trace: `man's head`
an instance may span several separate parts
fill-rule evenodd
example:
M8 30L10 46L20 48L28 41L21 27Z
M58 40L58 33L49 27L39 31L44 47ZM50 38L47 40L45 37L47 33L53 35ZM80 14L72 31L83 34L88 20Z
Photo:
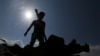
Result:
M38 15L39 20L42 20L44 18L45 14L44 12L40 12Z

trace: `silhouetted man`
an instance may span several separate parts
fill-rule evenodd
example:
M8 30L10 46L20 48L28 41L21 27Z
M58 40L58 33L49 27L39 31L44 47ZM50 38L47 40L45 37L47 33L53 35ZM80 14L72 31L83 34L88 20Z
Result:
M45 15L45 13L43 12L38 13L38 11L39 10L35 9L36 14L38 19L34 21L33 21L25 33L24 36L26 36L28 32L32 27L33 25L34 27L34 32L32 33L30 45L32 47L34 44L36 39L40 40L39 41L39 46L43 45L44 43L44 38L46 42L45 28L45 21L44 23L43 19Z

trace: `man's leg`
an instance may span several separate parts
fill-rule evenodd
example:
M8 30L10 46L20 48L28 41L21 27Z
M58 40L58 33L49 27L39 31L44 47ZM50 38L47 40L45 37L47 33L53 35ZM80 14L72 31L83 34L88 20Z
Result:
M34 36L31 37L30 45L32 48L35 42L36 38L36 37Z
M43 46L44 44L44 38L42 37L40 37L38 38L39 42L39 46Z

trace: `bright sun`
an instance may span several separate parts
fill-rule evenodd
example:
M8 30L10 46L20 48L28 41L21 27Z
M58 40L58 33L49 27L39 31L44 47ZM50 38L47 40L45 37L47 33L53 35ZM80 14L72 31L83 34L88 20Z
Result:
M26 10L28 11L25 11L24 15L27 20L31 20L33 17L34 16L32 11Z

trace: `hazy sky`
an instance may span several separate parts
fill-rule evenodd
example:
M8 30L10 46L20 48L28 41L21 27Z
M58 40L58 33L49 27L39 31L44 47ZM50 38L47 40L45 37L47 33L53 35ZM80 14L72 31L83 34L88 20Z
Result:
M65 43L69 43L74 37L78 42L79 43L88 43L92 45L99 45L100 43L100 2L99 0L95 1L97 0L92 1L94 0L0 0L0 37L10 40L22 40L24 44L28 44L30 41L30 37L33 29L31 29L31 30L26 37L24 37L24 33L28 27L32 20L28 21L29 20L25 19L24 14L25 10L32 10L34 14L34 9L36 8L40 11L44 11L46 14L44 18L44 20L46 23L46 34L48 38L51 34L53 34L59 36L63 38L64 38L65 42ZM35 17L32 19L36 18L36 16L32 16Z

